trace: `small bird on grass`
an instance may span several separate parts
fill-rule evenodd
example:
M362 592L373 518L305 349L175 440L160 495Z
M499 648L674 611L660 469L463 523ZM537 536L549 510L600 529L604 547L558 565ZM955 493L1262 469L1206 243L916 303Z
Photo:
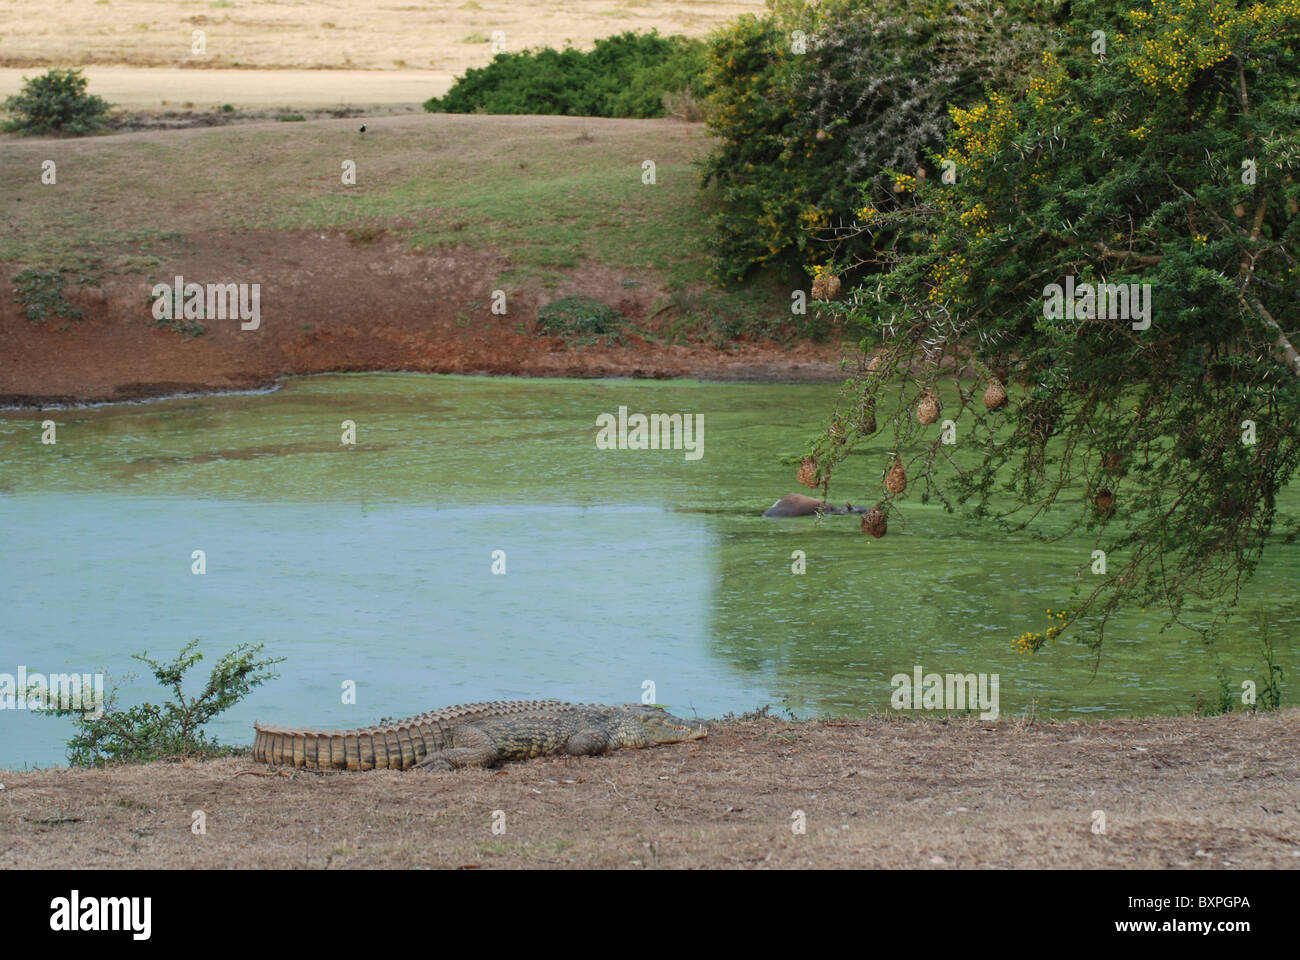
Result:
M367 128L365 123L364 125L364 122L360 127L360 128L359 132L364 134L365 133Z

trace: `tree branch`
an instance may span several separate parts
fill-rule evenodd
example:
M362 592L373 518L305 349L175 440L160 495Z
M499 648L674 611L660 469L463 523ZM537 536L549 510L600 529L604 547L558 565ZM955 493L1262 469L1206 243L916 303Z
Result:
M1142 254L1129 250L1113 250L1103 243L1097 242L1092 245L1107 258L1129 259L1141 264L1152 265L1157 265L1164 259L1163 255L1156 255Z
M1254 297L1247 297L1244 292L1238 289L1238 296L1242 304L1249 310L1253 310L1276 334L1275 344L1279 347L1283 355L1290 365L1294 374L1300 377L1300 354L1288 338L1285 332L1260 301Z

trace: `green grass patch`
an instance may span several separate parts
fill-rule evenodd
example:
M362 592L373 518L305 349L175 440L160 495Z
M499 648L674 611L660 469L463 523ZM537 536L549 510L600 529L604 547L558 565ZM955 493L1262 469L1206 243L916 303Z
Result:
M618 312L603 302L594 298L582 296L569 296L552 301L539 309L538 322L540 332L560 336L583 343L597 342L604 338L619 342L626 321Z
M69 320L81 319L81 311L71 306L63 296L65 280L62 270L42 270L30 268L19 273L14 279L16 300L23 309L26 319L33 323L44 322L54 316Z

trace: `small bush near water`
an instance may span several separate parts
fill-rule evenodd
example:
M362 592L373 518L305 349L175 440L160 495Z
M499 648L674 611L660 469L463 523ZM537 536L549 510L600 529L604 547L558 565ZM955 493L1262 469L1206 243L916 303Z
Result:
M160 684L172 690L173 698L159 705L148 702L125 709L116 709L117 690L110 691L101 717L93 719L76 710L51 709L50 714L73 718L77 733L68 740L68 759L71 765L89 766L212 757L240 752L240 748L223 746L205 733L201 727L245 697L252 689L277 676L269 669L284 658L257 659L264 645L241 644L224 654L216 663L202 692L187 698L182 688L183 675L202 658L196 639L185 645L173 660L163 664L141 653L132 657L146 664Z

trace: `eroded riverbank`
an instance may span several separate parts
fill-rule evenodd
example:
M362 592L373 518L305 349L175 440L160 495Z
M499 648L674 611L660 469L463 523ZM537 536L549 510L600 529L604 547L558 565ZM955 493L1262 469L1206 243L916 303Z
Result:
M203 335L189 338L156 326L148 309L149 283L133 274L106 278L94 290L68 292L69 301L85 316L75 322L30 323L14 300L0 297L0 406L25 407L134 400L175 395L265 389L287 376L333 372L395 371L552 377L667 379L766 382L819 382L843 379L838 342L782 344L771 341L709 345L666 342L649 329L586 345L537 334L537 309L556 296L591 296L610 304L632 324L641 324L668 295L652 274L587 266L571 273L553 292L530 280L512 290L507 314L492 314L481 282L507 268L505 258L492 251L456 248L434 255L411 252L398 240L358 246L341 232L285 231L192 236L185 241L186 254L159 276L223 277L232 262L254 251L258 262L247 274L260 287L263 309L257 329L243 330L238 319L206 322Z

